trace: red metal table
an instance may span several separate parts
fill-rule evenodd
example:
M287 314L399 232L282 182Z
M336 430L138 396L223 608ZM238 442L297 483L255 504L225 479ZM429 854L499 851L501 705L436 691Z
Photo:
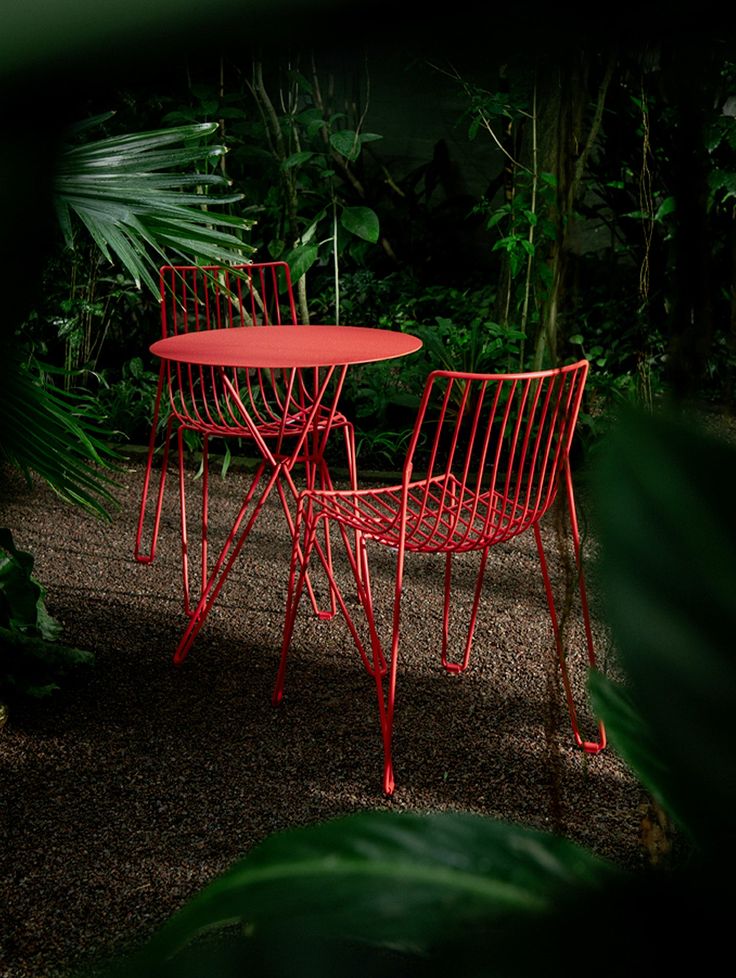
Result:
M174 653L174 662L179 665L187 655L244 544L256 518L271 491L276 486L291 530L293 526L287 493L295 500L299 492L290 473L311 434L319 441L318 453L323 450L349 365L399 358L417 351L423 344L417 336L383 329L365 327L291 324L280 326L250 326L185 333L161 339L151 345L150 350L167 364L171 409L184 425L193 423L190 410L184 399L175 397L173 392L182 386L171 382L173 372L207 368L213 380L217 376L223 409L236 413L250 429L262 458L227 539L203 588L201 598ZM247 370L279 371L283 394L284 422L274 450L262 437L241 392L248 385ZM299 434L290 444L286 418L292 416L307 376L311 385ZM257 497L258 486L265 475L265 483ZM244 519L252 503L252 511L244 523Z

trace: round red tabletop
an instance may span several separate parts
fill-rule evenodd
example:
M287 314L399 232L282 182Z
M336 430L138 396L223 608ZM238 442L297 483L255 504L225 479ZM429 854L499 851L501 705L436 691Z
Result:
M289 325L240 327L185 333L159 340L151 345L150 351L161 359L205 366L264 368L306 368L365 363L396 358L415 352L422 347L422 341L413 335L380 328L326 325Z

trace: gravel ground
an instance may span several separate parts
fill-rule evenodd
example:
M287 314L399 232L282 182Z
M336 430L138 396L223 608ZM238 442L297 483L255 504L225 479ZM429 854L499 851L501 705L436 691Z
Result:
M648 798L611 748L594 759L573 748L566 711L561 707L544 598L532 534L494 552L471 667L463 676L448 676L439 665L439 589L442 566L431 559L409 562L395 733L396 794L390 801L381 794L381 754L373 686L361 667L343 620L318 621L303 607L295 631L285 701L278 710L270 704L282 623L289 544L277 501L266 509L185 664L177 670L170 660L185 622L180 599L177 509L172 491L166 507L157 559L150 567L135 563L132 548L143 467L131 461L121 475L120 508L109 525L62 503L42 485L27 486L13 475L6 481L0 524L12 528L17 546L35 554L35 575L46 585L48 610L64 625L64 641L96 652L96 667L69 680L53 699L14 712L0 735L0 796L4 857L0 974L5 978L51 978L142 941L188 898L272 832L364 809L423 811L463 810L558 832L625 866L638 867L651 858L640 833ZM211 534L222 533L242 491L244 474L232 473L212 485ZM473 559L459 561L457 600L466 607L472 597ZM390 582L391 556L376 553L372 571L378 591ZM606 659L607 637L596 624L599 655ZM571 645L581 647L579 630L570 626ZM555 551L555 529L552 523L544 531Z

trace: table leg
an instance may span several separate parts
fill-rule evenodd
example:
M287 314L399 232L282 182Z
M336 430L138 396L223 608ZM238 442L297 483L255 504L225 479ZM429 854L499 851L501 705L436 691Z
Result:
M202 590L202 595L180 640L173 658L174 664L179 665L184 661L199 631L202 626L247 538L257 517L281 474L283 463L277 464L273 469L243 529L240 528L267 467L265 460L259 465L231 530L212 571Z
M175 664L180 665L186 657L213 604L216 600L249 534L256 519L272 490L276 487L293 541L296 528L288 496L289 492L295 504L300 493L290 471L301 456L306 462L308 487L313 487L317 473L322 485L332 485L324 458L324 450L345 374L345 368L341 370L328 421L318 426L319 409L334 368L329 370L323 382L315 383L315 393L303 430L292 451L282 456L283 436L279 438L276 453L272 452L253 424L253 438L263 456L229 534L211 573L203 585L201 597L180 640L173 658ZM333 576L329 537L324 548L317 542L315 548L327 574L330 591L330 611L320 613L310 580L305 581L315 610L320 617L332 618L336 611L336 583ZM224 387L246 420L250 417L230 379L223 370L221 374ZM271 472L243 528L241 527L259 486L268 468ZM293 374L289 384L288 403L293 385ZM349 548L348 540L343 533L344 544Z
M163 457L158 490L156 494L151 542L149 552L144 552L142 541L150 483L152 474L156 443L158 423L165 371L163 361L160 368L148 449L135 543L134 554L136 561L145 564L151 564L155 558L168 465L168 460L173 418L168 419L163 447Z

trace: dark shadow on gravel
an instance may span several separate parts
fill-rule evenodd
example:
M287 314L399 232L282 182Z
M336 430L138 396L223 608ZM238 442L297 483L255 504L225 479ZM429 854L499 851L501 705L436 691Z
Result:
M567 714L561 702L533 539L499 550L490 572L470 669L462 676L448 676L439 664L439 568L430 561L410 565L395 730L396 795L389 801L381 794L381 749L373 682L364 671L343 621L318 622L304 604L297 621L283 705L275 710L270 702L280 643L289 546L278 504L268 507L186 662L177 670L170 660L186 620L181 609L176 506L169 498L157 560L150 568L134 563L132 549L142 469L133 463L123 474L119 511L108 526L60 502L43 486L10 479L0 515L20 546L36 555L36 575L47 588L47 607L64 625L64 641L96 652L96 666L71 678L52 699L17 709L0 735L5 893L4 978L52 978L73 963L109 956L146 937L195 892L273 831L368 808L422 811L457 809L556 831L626 866L640 866L647 858L639 838L645 794L612 750L592 759L573 747ZM218 502L213 508L213 534L223 527L241 489L236 475L212 485ZM457 597L461 607L472 599L472 566L460 561ZM390 585L390 559L376 555L375 582ZM580 700L584 675L577 669Z

